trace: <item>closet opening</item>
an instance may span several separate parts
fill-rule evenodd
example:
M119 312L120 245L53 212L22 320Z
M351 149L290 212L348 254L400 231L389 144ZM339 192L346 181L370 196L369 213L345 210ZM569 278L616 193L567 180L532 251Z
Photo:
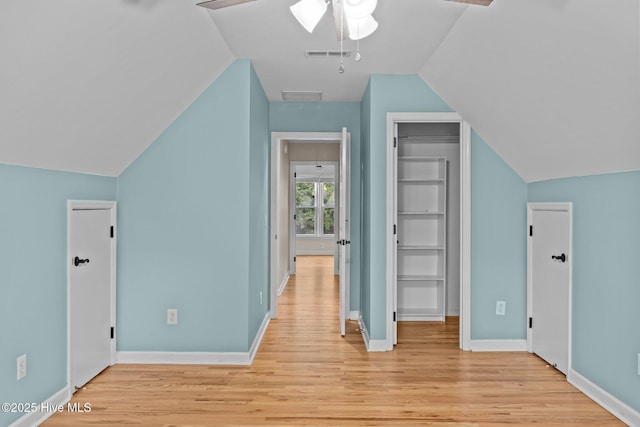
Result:
M392 228L392 238L388 248L388 297L391 303L392 318L390 335L393 341L388 346L398 344L398 324L403 328L432 328L437 321L448 329L455 328L460 347L464 348L463 280L465 275L464 254L469 245L463 245L463 231L469 232L463 223L465 198L463 180L468 174L465 153L468 149L468 127L454 114L427 114L423 120L389 120L392 133L389 164L390 169L388 190L391 205L388 219ZM409 322L431 322L422 324Z

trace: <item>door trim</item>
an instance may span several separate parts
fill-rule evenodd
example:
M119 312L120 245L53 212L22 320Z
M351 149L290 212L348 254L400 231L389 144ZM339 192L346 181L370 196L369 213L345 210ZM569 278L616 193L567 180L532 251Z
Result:
M456 113L447 112L425 113L410 113L388 112L387 117L387 186L386 190L387 198L387 236L393 236L394 214L394 194L395 190L394 175L394 151L393 143L395 123L460 123L460 128L460 285L460 318L459 345L462 350L471 350L471 308L470 276L471 270L470 262L471 208L471 127ZM392 238L387 238L386 259L386 268L387 272L386 283L386 338L388 351L393 350L394 342L394 324L393 320L395 283L394 247Z
M532 315L533 275L532 267L533 263L532 255L533 243L528 229L533 225L533 215L534 211L552 211L567 212L569 216L569 256L567 260L569 271L568 308L568 358L567 377L572 368L572 304L573 240L573 223L572 202L554 202L552 203L528 203L527 206L527 306L527 336L526 340L528 353L532 353L532 332L528 325L528 320Z
M116 246L117 236L116 211L117 203L114 201L92 201L68 200L67 203L67 383L69 390L69 398L73 395L74 391L71 382L71 274L71 261L74 257L71 253L71 212L78 210L110 210L110 215L111 223L114 228L114 235L111 241L111 263L110 292L111 296L110 301L111 324L114 328L114 337L111 341L110 356L110 367L116 363L116 339L117 335L116 320Z
M277 308L278 289L279 285L277 276L278 272L278 243L277 236L280 234L278 222L278 205L280 196L278 189L278 185L280 165L280 152L281 146L284 142L292 140L298 143L336 143L341 144L342 136L342 132L271 132L270 185L270 238L269 284L270 288L269 309L271 319L277 318Z

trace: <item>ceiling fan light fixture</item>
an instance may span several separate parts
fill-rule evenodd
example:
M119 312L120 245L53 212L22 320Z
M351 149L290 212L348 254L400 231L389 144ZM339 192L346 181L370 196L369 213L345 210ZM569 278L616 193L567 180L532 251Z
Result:
M291 12L301 25L311 34L327 10L327 3L323 0L301 0L290 7Z
M378 22L370 15L360 19L347 18L347 21L349 37L352 40L359 40L369 36L378 29Z
M345 15L349 18L357 19L361 19L365 18L373 13L377 5L377 0L342 0Z

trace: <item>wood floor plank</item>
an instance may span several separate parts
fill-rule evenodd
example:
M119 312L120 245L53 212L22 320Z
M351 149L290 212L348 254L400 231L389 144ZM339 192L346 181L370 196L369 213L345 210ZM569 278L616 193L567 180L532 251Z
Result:
M292 277L279 301L279 319L272 321L252 366L242 367L192 365L117 365L108 369L74 395L73 402L92 404L91 413L57 413L45 422L44 426L319 426L440 426L497 427L506 425L571 426L619 426L625 425L567 383L564 376L536 356L526 353L465 353L458 348L458 321L449 317L446 322L400 322L399 327L399 344L394 352L367 353L356 322L349 322L345 338L339 336L337 279L333 274L333 258L302 256L298 259L298 273Z

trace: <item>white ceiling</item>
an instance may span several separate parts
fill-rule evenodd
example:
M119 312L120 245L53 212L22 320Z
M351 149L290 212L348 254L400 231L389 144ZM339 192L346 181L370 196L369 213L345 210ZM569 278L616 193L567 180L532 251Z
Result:
M309 34L295 19L288 9L296 0L260 0L253 2L209 12L234 55L239 58L250 58L270 101L282 101L281 90L310 91L323 91L323 101L360 102L370 74L416 74L437 48L461 14L469 6L440 0L379 0L374 16L379 23L379 29L373 34L360 42L361 62L354 61L356 43L350 40L344 41L344 49L352 51L351 57L345 59L345 74L338 74L339 57L311 58L305 56L305 50L340 50L331 6L313 33Z
M73 0L0 0L0 162L52 169L116 176L144 150L234 59L208 14L191 1L161 0L117 0L95 1Z
M472 6L440 0L380 0L374 15L380 24L378 31L361 42L362 62L346 58L344 75L337 72L339 58L305 58L304 49L331 50L340 49L330 11L311 35L299 26L287 8L297 0L261 0L213 12L195 5L198 0L114 0L94 2L83 0L0 0L0 162L47 168L117 176L236 58L250 58L270 100L281 100L281 90L323 91L325 101L360 101L370 74L421 74L526 181L640 168L640 12L637 0L495 0L490 7ZM356 43L347 41L344 48L354 51Z
M424 66L420 73L449 104L464 117L495 150L528 182L563 177L640 169L640 8L638 0L617 0L613 2L598 0L496 0L490 8L468 8L446 40Z

